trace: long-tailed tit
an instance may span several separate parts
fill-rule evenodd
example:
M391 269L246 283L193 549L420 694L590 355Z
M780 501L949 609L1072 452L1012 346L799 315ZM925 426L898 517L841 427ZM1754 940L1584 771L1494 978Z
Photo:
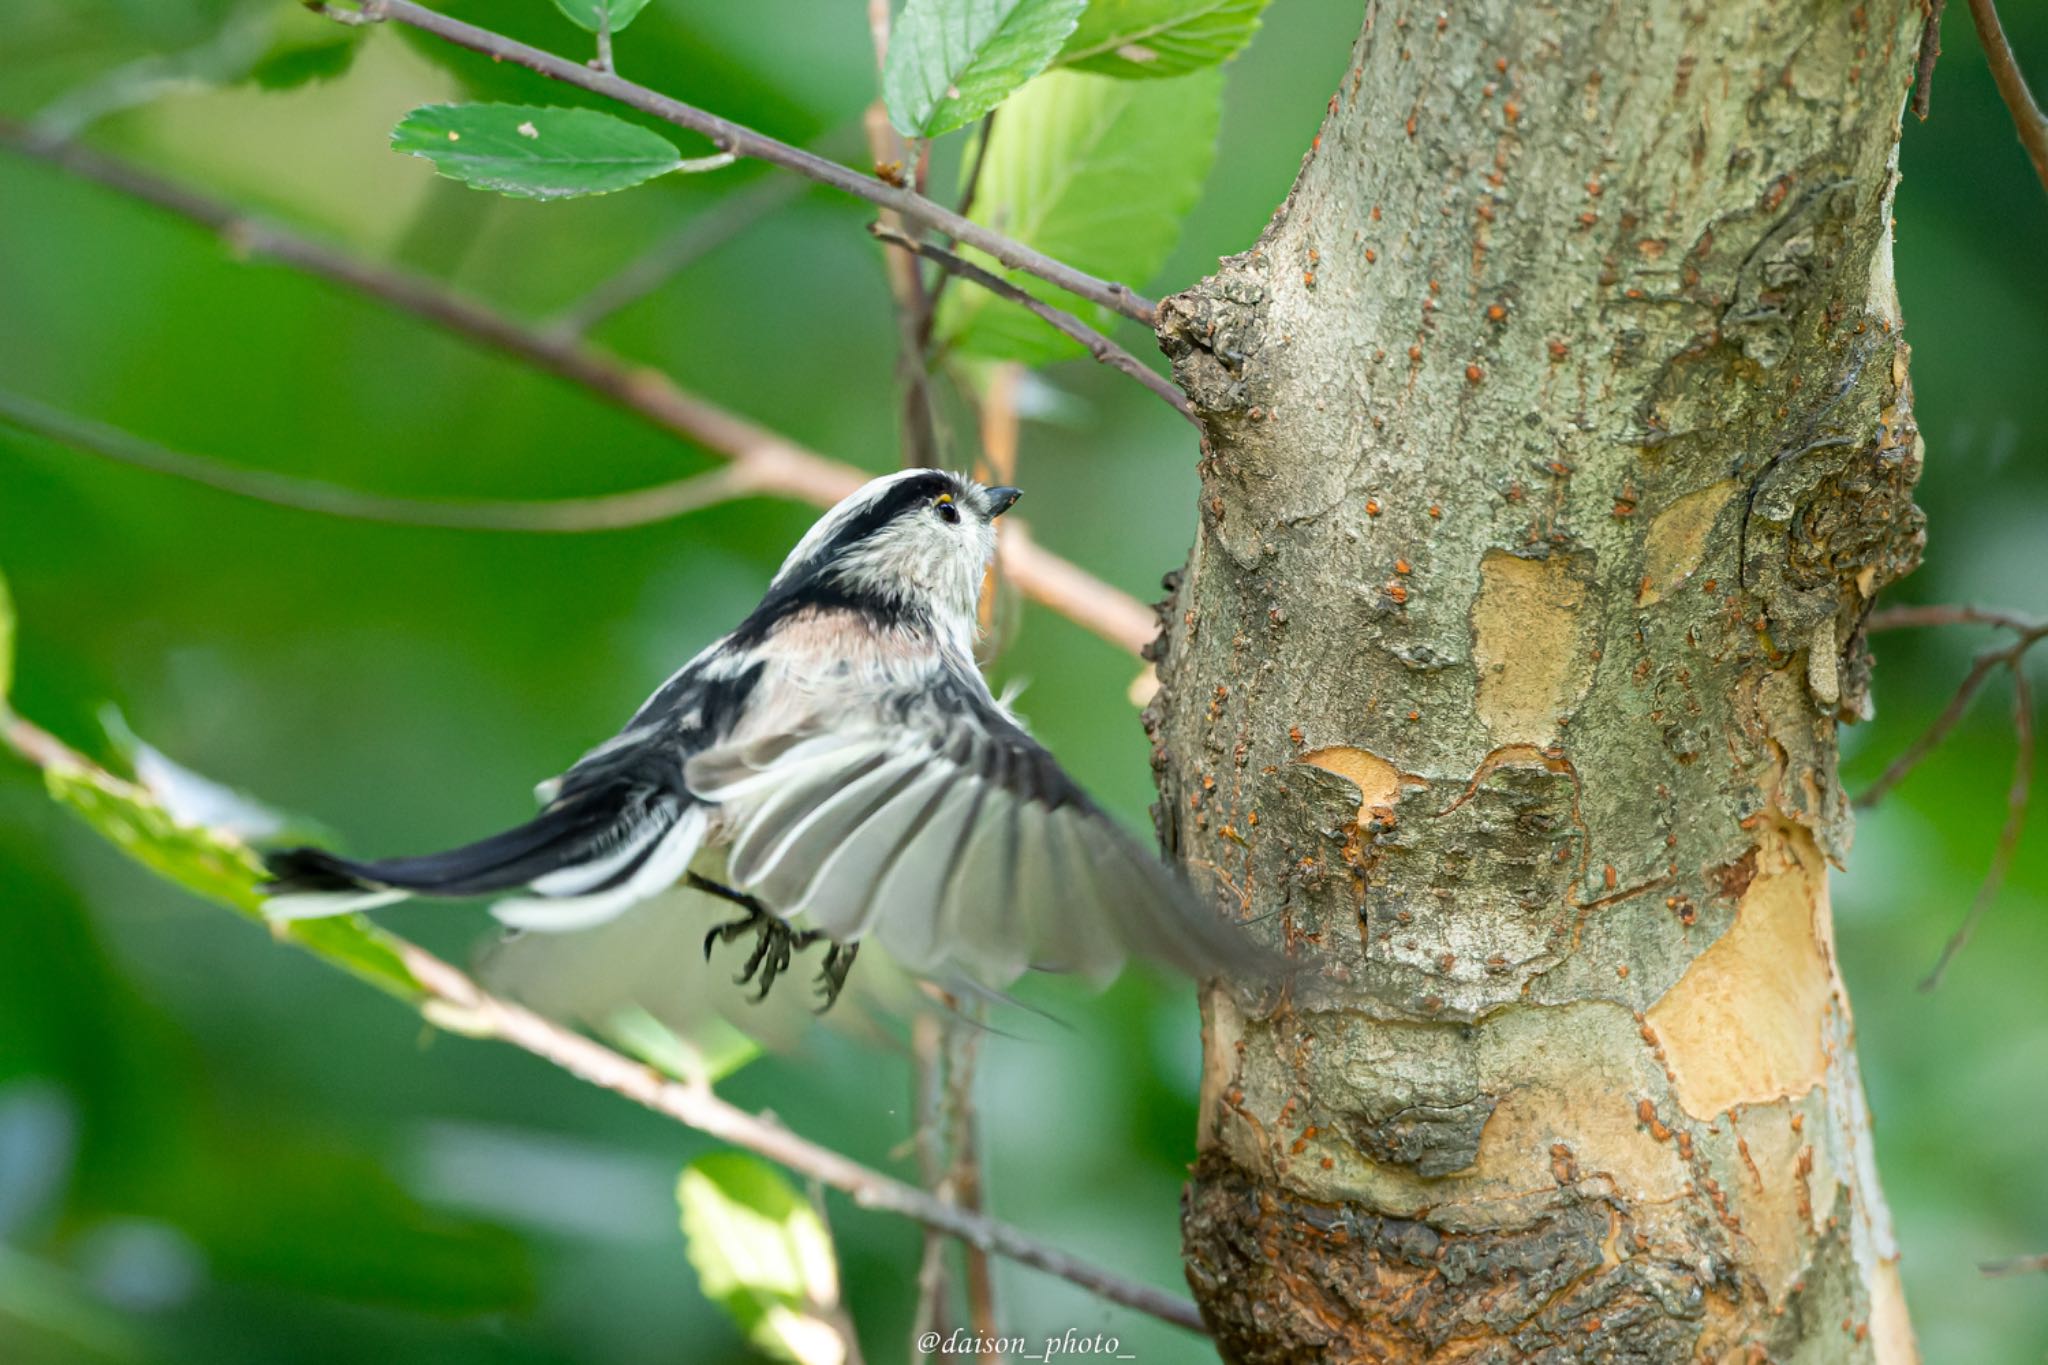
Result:
M821 939L829 944L820 981L829 1006L862 942L871 937L906 968L940 981L1004 988L1028 968L1073 971L1105 981L1134 949L1203 976L1255 957L1238 932L1092 802L990 692L972 657L979 592L996 544L994 522L1020 494L940 471L911 470L873 480L824 515L792 550L752 614L666 681L619 732L540 790L545 807L533 821L473 844L423 856L359 862L305 847L272 856L269 913L288 918L340 913L410 897L499 896L496 917L519 929L568 930L598 924L685 879L750 911L705 939L759 936L744 979L759 972L763 994L796 948ZM720 882L693 874L692 863L712 851L725 854Z

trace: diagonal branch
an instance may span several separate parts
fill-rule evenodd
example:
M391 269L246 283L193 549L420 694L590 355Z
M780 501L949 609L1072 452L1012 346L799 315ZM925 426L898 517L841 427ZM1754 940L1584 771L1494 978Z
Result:
M708 138L723 151L768 162L872 203L973 246L1001 262L1151 327L1156 321L1156 304L1122 284L1103 280L1058 261L910 190L867 176L838 163L637 84L447 16L408 0L361 0L354 11L310 0L309 7L342 23L398 22L500 61L510 61L546 77L605 97Z
M2005 34L1993 0L1968 0L1970 11L1995 82L2013 120L2016 132L2031 161L2044 189L2048 189L2048 119L2032 96Z
M213 457L170 449L108 425L60 411L25 396L0 389L0 422L114 462L177 478L264 503L336 517L412 527L552 533L577 533L621 529L668 520L752 493L746 458L692 477L614 495L552 500L430 500L381 495L239 465Z
M1933 969L1919 985L1924 992L1938 988L1953 958L1964 948L2005 882L2022 834L2029 799L2035 751L2032 690L2026 674L2024 653L2016 653L2007 661L2013 689L2012 722L2015 734L2015 761L2007 799L2007 812L1993 860L1965 918L1945 944Z
M865 482L865 472L829 459L683 389L656 369L631 362L594 343L523 323L443 284L387 265L366 261L81 145L38 138L20 125L0 118L0 144L172 213L213 232L244 258L271 261L372 298L567 381L644 421L729 459L747 461L750 491L828 507ZM1130 653L1138 653L1157 632L1153 615L1141 602L1034 544L1019 522L1000 543L1004 571L1024 594Z
M860 1207L904 1216L980 1248L1069 1281L1103 1298L1197 1332L1205 1330L1193 1304L1165 1291L1128 1280L1039 1241L1009 1225L953 1205L791 1132L769 1117L750 1113L717 1096L707 1083L676 1081L587 1037L487 992L461 970L406 940L382 931L378 934L419 988L418 1006L427 1017L470 1036L504 1041L697 1131L755 1153L849 1196ZM128 786L37 726L0 708L0 741L39 769L64 771L122 787ZM318 941L299 939L298 944L323 957L331 956Z
M623 309L639 301L700 258L707 255L762 218L797 198L806 187L802 181L767 178L728 196L645 251L558 313L549 323L549 329L565 336L582 336Z
M1163 399L1190 422L1196 421L1184 395L1175 385L1147 367L1131 353L1068 312L1055 308L1001 277L935 244L913 240L879 223L870 225L871 233L886 244L935 262L949 274L958 276L1028 310L1086 348L1092 358L1126 374Z

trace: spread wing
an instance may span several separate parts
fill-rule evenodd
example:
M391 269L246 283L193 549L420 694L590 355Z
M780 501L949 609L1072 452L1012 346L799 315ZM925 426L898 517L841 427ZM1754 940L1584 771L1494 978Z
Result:
M1076 972L1106 982L1135 951L1203 977L1232 969L1256 956L1236 927L1202 904L1172 870L1120 829L992 699L978 681L948 675L918 701L927 721L846 733L829 727L706 751L689 762L686 782L700 798L718 803L728 836L731 880L780 912L849 942L872 936L906 968L941 979L962 975L1001 989L1030 968Z

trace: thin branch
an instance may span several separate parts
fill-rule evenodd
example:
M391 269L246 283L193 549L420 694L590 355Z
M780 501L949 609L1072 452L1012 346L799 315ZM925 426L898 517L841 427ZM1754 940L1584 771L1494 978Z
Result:
M548 330L561 336L580 336L647 295L699 259L712 252L767 215L795 199L808 187L805 181L778 177L765 179L724 198L637 257L557 314L548 324Z
M985 1197L978 1114L972 1099L983 1025L978 1005L974 1020L960 1020L949 1014L944 1021L946 1062L944 1070L945 1096L953 1154L947 1185L950 1195L961 1207L980 1212L984 1207ZM984 1345L979 1359L992 1365L1003 1365L1003 1353L993 1343L1000 1340L1000 1315L990 1257L984 1250L970 1246L965 1249L967 1306L970 1325Z
M1970 605L1936 605L1889 607L1873 612L1865 622L1866 633L1878 633L1896 630L1959 625L1983 625L1999 627L2021 633L2048 633L2048 622L2003 609L1978 607Z
M2007 813L1993 861L1965 918L1943 948L1935 966L1919 987L1926 992L1939 986L1952 960L1966 945L2007 878L2024 826L2035 756L2032 688L2026 676L2024 654L2016 648L2008 661L2013 690L2012 721L2015 733L2015 762L2007 799Z
M1985 1275L1995 1277L2048 1272L2048 1253L2015 1258L2003 1261L1982 1263L1979 1270Z
M1917 56L1912 110L1919 120L1924 121L1929 117L1931 96L1931 82L1935 66L1941 53L1940 40L1940 25L1947 0L1921 0L1926 10Z
M946 997L934 987L924 987L934 1007L920 1011L911 1029L914 1128L911 1138L922 1187L950 1200L954 1194L946 1185L947 1171L944 1090ZM929 1227L924 1237L916 1281L918 1293L913 1318L913 1337L919 1344L933 1336L945 1338L953 1326L948 1259L949 1242ZM930 1359L931 1353L919 1345L920 1359Z
M902 386L903 462L906 467L935 467L939 461L936 416L926 355L926 338L930 329L933 302L914 259L894 253L884 253L884 264L898 337L898 376ZM905 146L889 122L884 106L879 100L870 106L864 118L870 150L876 166L900 162ZM882 220L895 226L909 226L901 214L886 210Z
M387 265L370 263L75 143L41 140L18 124L0 118L0 144L170 212L212 231L244 258L269 260L370 297L566 380L635 417L729 459L747 461L750 490L827 508L865 482L866 473L820 455L683 389L657 370L625 360L603 347L523 323L446 286ZM1138 653L1157 632L1152 612L1136 599L1034 545L1019 522L1002 539L1003 568L1023 593L1130 653Z
M2026 656L2034 645L2048 636L2048 621L2005 610L1962 605L1928 605L1892 608L1873 613L1864 626L1872 632L1911 628L1962 625L1990 626L2012 633L2010 643L1981 652L1941 713L1854 803L1861 807L1873 806L1952 732L1974 698L1997 669L2009 671L2013 689L2011 720L2015 736L2014 768L2007 796L2007 812L1993 860L1962 923L1945 944L1932 971L1919 983L1923 992L1938 988L1954 958L1967 943L2006 880L2022 834L2030 796L2036 746L2032 688L2026 673Z
M1968 0L1975 27L1999 92L2011 115L2019 139L2025 149L2044 188L2048 190L2048 119L2032 96L2005 34L1993 0Z
M389 945L423 993L422 1011L459 1025L467 1036L500 1040L540 1057L580 1078L717 1139L752 1152L851 1197L858 1207L900 1215L1080 1286L1098 1296L1195 1331L1205 1331L1193 1303L1164 1291L1128 1280L1043 1243L1007 1224L954 1206L793 1133L770 1117L750 1113L717 1096L707 1083L676 1081L587 1037L487 992L461 970L408 941L383 931L379 940ZM0 712L0 740L38 768L69 767L120 782L52 736L20 717ZM320 944L298 941L322 956Z
M963 217L968 216L978 196L980 183L987 159L989 142L993 132L996 110L992 109L983 116L976 132L973 158L955 211ZM941 270L931 290L931 305L927 312L922 342L929 344L936 319L939 301L955 276ZM958 243L949 238L945 245L950 249Z
M2008 645L1980 653L1939 717L1899 755L1870 787L1856 797L1854 804L1865 809L1876 805L1953 731L1977 693L1999 667L2016 664L2033 645L2048 636L2048 620L2032 618L2007 610L1943 604L1888 608L1873 613L1864 626L1867 632L1877 633L1901 629L1963 625L1988 625L2013 632L2016 638Z
M541 75L608 98L708 138L722 150L771 163L887 209L982 250L1009 268L1018 269L1152 327L1156 321L1156 304L1122 284L1103 280L1075 269L909 190L890 184L642 86L442 14L408 0L362 0L354 12L314 1L309 7L343 23L398 22L498 60L516 63Z
M1978 656L1942 712L1885 770L1875 782L1856 797L1853 804L1861 808L1874 807L1927 756L1943 742L1962 718L1971 702L1995 669L2006 661L2004 650Z
M1173 384L1144 365L1134 355L1071 314L1051 306L1003 278L932 243L916 241L877 223L869 229L880 241L937 263L940 267L1032 312L1058 331L1083 345L1092 358L1132 377L1169 404L1188 421L1196 422L1184 394Z
M667 520L751 493L744 460L686 479L613 495L553 500L429 500L380 495L234 464L220 459L170 449L111 426L63 412L22 395L0 389L0 422L114 462L177 478L264 503L341 518L412 527L548 533L582 533L623 529Z

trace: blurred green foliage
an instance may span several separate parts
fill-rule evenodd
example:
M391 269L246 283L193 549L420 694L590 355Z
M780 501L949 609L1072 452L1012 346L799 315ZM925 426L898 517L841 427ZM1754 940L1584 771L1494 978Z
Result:
M749 1359L741 1333L700 1293L675 1216L676 1172L713 1145L514 1051L424 1033L416 1016L121 859L49 800L36 774L0 761L0 1361L43 1362L582 1362L624 1365ZM652 684L744 610L811 513L759 502L602 537L495 536L362 525L261 506L107 464L0 427L0 561L20 611L16 705L79 746L103 752L96 709L109 699L159 748L196 769L314 815L366 850L424 849L524 817L531 785L615 726ZM42 166L0 152L0 384L176 447L382 492L439 497L554 497L624 490L708 466L710 460L563 385L282 269L243 265L203 234ZM23 118L60 100L101 145L367 253L452 280L522 315L542 318L766 170L743 166L596 199L539 206L476 194L387 149L388 130L415 105L462 98L589 106L585 96L388 31L345 37L291 7L208 0L9 0L0 113ZM2010 886L1939 994L1914 990L1990 858L2012 747L1997 695L1862 829L1838 893L1839 937L1910 1301L1930 1361L2036 1360L2048 1340L2048 1300L2037 1279L1984 1279L1976 1262L2048 1250L2040 1058L2048 1054L2048 834L2024 846ZM1929 560L1899 600L1981 600L2046 611L2048 212L1956 6L1928 123L1906 129L1897 255L1928 461ZM1095 1000L1051 986L1033 996L1067 1028L1025 1018L985 1044L983 1101L994 1211L1134 1275L1177 1284L1177 1190L1192 1147L1198 1042L1182 991L1137 976ZM814 191L789 203L602 327L603 340L805 443L880 470L896 458L889 299L863 207ZM1071 363L1030 387L1020 473L1039 538L1142 596L1182 557L1192 525L1193 442L1162 404L1101 367ZM798 0L715 6L655 0L618 44L626 72L799 144L855 125L877 79L862 5ZM1358 0L1281 0L1226 78L1217 169L1152 290L1168 289L1253 241L1309 145L1358 25ZM1064 621L1029 609L995 672L1078 777L1135 822L1151 794L1126 660ZM821 1030L722 1081L724 1093L900 1173L911 1086L902 1055ZM1879 721L1852 735L1851 774L1867 781L1942 704L1975 641L1927 634L1880 640ZM872 1361L901 1356L917 1231L834 1202L844 1288ZM1005 1265L1007 1329L1113 1329L1141 1360L1189 1359L1187 1338ZM566 52L589 42L545 0L465 0L446 8ZM474 915L401 906L386 922L458 958L479 932ZM2021 59L2048 82L2048 8L2012 4L2006 19ZM227 66L268 78L217 90L196 79Z

